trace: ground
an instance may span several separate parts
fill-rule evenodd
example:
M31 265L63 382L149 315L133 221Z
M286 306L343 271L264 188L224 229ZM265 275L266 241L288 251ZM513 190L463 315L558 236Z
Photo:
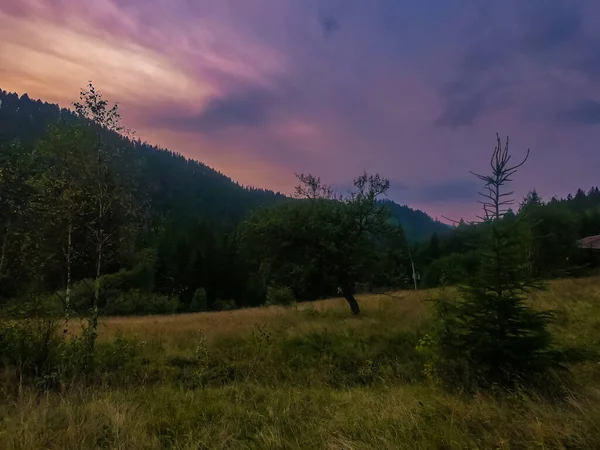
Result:
M451 449L600 448L600 365L595 359L572 367L567 396L552 399L532 392L484 393L468 396L450 392L424 376L424 361L416 345L427 332L430 319L430 299L437 291L420 291L358 298L364 314L353 318L344 299L337 299L303 304L289 309L274 307L226 312L131 318L112 318L102 321L99 348L103 362L114 368L92 384L75 383L41 395L30 387L8 390L0 403L0 449L164 449ZM554 310L557 317L552 329L557 345L574 346L592 351L600 348L600 277L553 281L546 290L532 293L531 300L535 307Z

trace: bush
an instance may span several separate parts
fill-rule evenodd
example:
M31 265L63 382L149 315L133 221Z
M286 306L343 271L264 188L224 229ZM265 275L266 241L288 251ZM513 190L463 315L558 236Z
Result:
M149 296L153 295L149 290L152 286L151 279L151 271L149 272L148 264L139 264L131 269L123 269L118 272L102 275L100 280L102 292L100 308L104 307L108 310L115 307L113 305L120 303L124 300L123 297L129 294L122 294L134 291L140 291L145 293ZM87 312L93 303L95 281L92 279L85 279L73 284L71 295L71 303L73 310L82 313ZM142 313L142 310L134 313L137 314ZM120 313L106 313L109 314L122 314ZM64 291L59 293L64 296Z
M236 302L233 300L223 300L217 299L213 304L213 309L219 311L227 311L235 309L237 306Z
M190 311L195 312L208 311L208 299L206 289L203 288L199 288L194 292L189 308Z
M455 253L438 259L429 266L424 276L424 284L428 287L436 287L442 285L454 285L464 283L468 278L469 274L476 272L480 262L480 258L476 251L472 251L463 254Z
M19 298L4 306L0 313L3 317L18 318L59 318L64 316L64 306L63 302L59 296L50 294L52 295L36 295L30 298Z
M25 319L12 321L0 321L0 367L7 368L15 368L18 379L33 380L37 383L48 384L57 379L62 360L65 340L58 332L59 322L53 320L37 319Z
M291 306L295 304L296 300L293 292L291 288L287 287L268 287L267 291L266 304L267 305Z
M431 334L421 340L417 347L428 356L427 375L436 377L452 388L464 389L485 388L497 385L512 388L525 385L535 385L554 368L560 368L561 353L553 349L551 337L547 326L552 317L548 311L536 311L525 304L525 297L513 292L504 293L500 296L489 292L473 290L469 288L456 298L443 294L434 300L437 323Z
M106 306L105 315L133 315L172 314L177 312L179 307L179 301L177 297L170 297L153 293L148 293L138 290L131 290L122 294L117 299Z
M85 328L82 334L68 339L59 331L60 322L51 320L37 319L21 319L23 320L0 321L0 374L8 380L14 377L9 384L15 386L22 384L41 389L51 389L77 381L117 381L126 382L128 377L134 377L143 369L142 352L144 345L138 341L120 336L109 342L97 342L93 355L89 353L88 336L89 328Z

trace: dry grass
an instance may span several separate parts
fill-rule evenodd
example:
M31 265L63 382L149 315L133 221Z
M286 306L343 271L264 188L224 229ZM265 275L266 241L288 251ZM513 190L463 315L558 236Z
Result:
M18 402L0 411L5 417L0 443L3 449L166 449L370 449L415 449L597 449L600 444L600 436L597 419L600 415L600 398L574 399L561 405L552 405L529 399L512 402L500 402L483 394L468 400L455 397L431 387L399 386L381 390L357 389L346 391L282 388L275 390L250 385L197 391L184 391L169 386L152 390L134 389L126 392L106 391L73 393L69 398L23 396Z
M600 365L593 361L573 367L574 384L566 398L550 399L522 392L498 396L482 394L467 398L449 393L415 375L423 368L415 359L414 341L427 326L429 307L426 300L433 292L401 292L394 296L363 296L359 299L364 315L352 318L343 298L307 303L289 309L274 307L213 313L103 319L100 338L107 344L119 334L154 343L142 357L147 360L141 373L135 368L135 385L104 384L72 387L61 394L27 391L0 400L0 449L17 449L349 449L600 449ZM532 293L531 300L536 307L556 310L557 319L552 330L557 342L597 350L600 346L600 277L583 279L552 281L547 290ZM206 337L207 363L194 359L198 345L196 331L202 329ZM380 363L380 371L372 371L371 362Z
M339 319L335 322L342 326L360 326L366 322L371 323L375 320L372 316L378 317L384 315L397 318L407 323L422 320L428 313L426 300L432 291L406 291L394 293L393 296L386 295L364 295L358 297L363 313L361 317L351 317L347 302L342 298L336 298L311 302L303 302L292 308L274 306L230 311L157 316L127 317L113 317L100 320L100 339L110 340L121 334L146 340L175 341L185 340L201 329L209 339L218 336L249 335L259 324L270 324L299 332L320 329L327 326L325 321L309 320L301 312L314 311L323 314L330 314L330 318Z

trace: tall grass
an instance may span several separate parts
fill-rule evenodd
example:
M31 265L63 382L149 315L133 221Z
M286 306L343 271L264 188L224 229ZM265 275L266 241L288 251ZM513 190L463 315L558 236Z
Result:
M572 378L559 399L523 391L477 394L468 397L450 393L424 377L424 359L415 347L429 328L430 306L426 300L433 292L400 292L396 297L366 296L359 299L364 313L361 317L350 317L344 299L300 304L293 308L273 307L214 313L106 319L101 322L96 374L90 378L43 391L27 383L14 390L15 379L4 375L0 400L0 448L13 449L176 449L431 449L600 448L600 359L572 366ZM555 309L558 317L551 330L560 345L583 347L593 355L600 346L600 278L552 281L547 290L531 294L533 306Z

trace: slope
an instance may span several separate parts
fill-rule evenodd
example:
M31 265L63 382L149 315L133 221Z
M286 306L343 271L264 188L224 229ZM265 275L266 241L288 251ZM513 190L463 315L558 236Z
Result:
M229 230L242 220L251 209L261 206L267 206L286 199L285 195L268 190L243 187L226 176L202 163L185 157L180 154L138 140L127 143L134 146L136 153L143 162L142 169L138 183L149 201L153 212L178 224L192 224L199 221L208 221L221 228ZM18 140L25 144L32 144L44 135L48 125L59 120L77 120L70 111L57 105L31 99L27 94L20 95L0 90L0 143ZM390 209L393 219L404 228L407 238L412 241L423 241L434 233L441 233L450 229L445 225L434 220L424 212L399 205L391 201L382 202Z

